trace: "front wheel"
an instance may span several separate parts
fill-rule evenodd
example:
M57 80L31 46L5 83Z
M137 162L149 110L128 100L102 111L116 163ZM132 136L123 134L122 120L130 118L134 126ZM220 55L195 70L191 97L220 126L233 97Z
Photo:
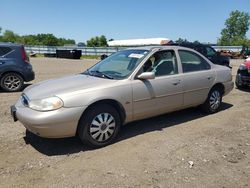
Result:
M202 106L202 107L205 112L210 114L218 112L220 109L222 101L222 90L218 87L214 87L216 88L212 88L208 95L208 96L205 102Z
M77 132L82 142L87 144L93 147L102 147L107 145L113 142L117 135L120 129L121 121L119 115L117 111L113 106L104 104L102 105L98 105L91 107L91 108L85 115L84 113L81 119L80 119Z

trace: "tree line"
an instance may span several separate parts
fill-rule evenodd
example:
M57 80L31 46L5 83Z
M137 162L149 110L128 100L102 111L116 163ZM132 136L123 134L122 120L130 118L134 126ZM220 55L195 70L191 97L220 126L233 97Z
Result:
M75 45L75 40L71 39L59 38L56 37L52 34L45 34L29 35L25 35L21 36L17 34L12 31L8 30L5 30L2 34L1 31L2 30L0 27L0 42L10 42L21 43L27 45L35 45L54 46L73 45Z
M228 19L226 19L225 24L225 28L221 30L221 35L218 39L217 44L224 46L242 46L240 45L246 46L250 46L250 40L246 36L247 31L249 30L250 18L249 13L243 12L237 10L231 12ZM5 30L2 34L1 31L1 26L0 28L0 42L14 42L21 43L27 45L36 45L55 46L72 45L76 45L75 40L71 39L59 38L56 37L52 34L47 34L27 35L21 36L9 30ZM106 37L104 35L93 37L87 41L87 47L103 47L108 46ZM187 40L179 38L176 42L187 42ZM85 46L85 43L81 42L81 46ZM194 41L197 42L199 41Z

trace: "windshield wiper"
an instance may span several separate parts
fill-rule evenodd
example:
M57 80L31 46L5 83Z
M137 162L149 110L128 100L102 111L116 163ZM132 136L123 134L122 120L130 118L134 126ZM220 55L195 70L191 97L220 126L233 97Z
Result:
M109 75L104 73L97 70L98 71L91 71L88 69L84 72L82 73L85 74L92 76L96 76L104 78L113 79L115 79L113 77ZM93 73L98 73L96 74L91 74Z
M99 71L97 70L96 71L91 71L92 72L99 74L101 77L108 78L108 79L114 79L112 76L109 75ZM89 71L90 72L90 71Z

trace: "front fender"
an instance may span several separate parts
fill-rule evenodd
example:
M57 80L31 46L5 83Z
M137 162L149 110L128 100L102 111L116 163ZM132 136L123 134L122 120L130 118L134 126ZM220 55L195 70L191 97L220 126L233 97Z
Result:
M90 106L90 105L99 101L106 100L112 100L116 101L122 105L125 111L127 118L132 117L132 92L131 85L129 84L124 84L120 85L114 86L111 87L98 89L91 91L76 91L72 93L57 95L59 97L63 100L65 108L66 107L75 107Z

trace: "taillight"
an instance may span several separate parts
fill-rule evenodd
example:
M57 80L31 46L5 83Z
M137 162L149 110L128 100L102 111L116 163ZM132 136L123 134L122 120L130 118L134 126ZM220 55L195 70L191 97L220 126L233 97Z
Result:
M22 60L28 63L29 63L29 60L25 51L24 47L21 47L21 54Z

